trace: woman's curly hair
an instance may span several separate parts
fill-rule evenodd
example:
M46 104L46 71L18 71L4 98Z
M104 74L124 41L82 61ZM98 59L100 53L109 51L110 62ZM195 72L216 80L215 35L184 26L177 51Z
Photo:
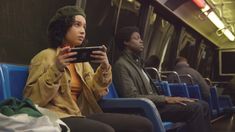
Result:
M75 17L73 16L64 16L66 17L62 17L53 22L49 24L48 29L48 39L50 44L49 47L52 48L56 49L57 48L63 44L64 40L64 38L68 30L73 24L75 20Z

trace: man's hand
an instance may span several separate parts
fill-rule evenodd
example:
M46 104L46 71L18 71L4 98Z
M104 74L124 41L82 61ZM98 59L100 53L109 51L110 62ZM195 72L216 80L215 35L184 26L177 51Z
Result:
M166 103L171 104L178 104L187 105L186 102L195 102L195 100L187 98L179 97L166 97L165 100L166 98Z

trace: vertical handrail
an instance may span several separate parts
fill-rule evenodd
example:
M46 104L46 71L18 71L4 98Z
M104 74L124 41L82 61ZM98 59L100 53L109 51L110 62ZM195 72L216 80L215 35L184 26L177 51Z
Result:
M115 23L114 34L115 35L117 31L118 23L120 14L122 2L122 0L120 0L119 3L118 8L117 15Z

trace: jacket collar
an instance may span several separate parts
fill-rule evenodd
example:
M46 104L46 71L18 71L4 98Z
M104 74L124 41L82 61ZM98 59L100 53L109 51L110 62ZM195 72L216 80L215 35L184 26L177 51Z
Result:
M143 61L139 54L134 54L128 51L129 50L124 50L122 54L128 59L132 61L131 62L136 64L137 66L142 68L143 66Z

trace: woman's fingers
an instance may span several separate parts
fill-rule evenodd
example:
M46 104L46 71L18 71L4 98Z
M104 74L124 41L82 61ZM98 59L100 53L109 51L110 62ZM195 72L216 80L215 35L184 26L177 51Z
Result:
M74 58L73 56L77 54L77 52L70 52L71 50L71 48L67 46L68 47L65 47L61 49L60 49L59 53L57 57L56 64L59 70L62 71L63 71L65 67L69 64L71 63L69 62L76 60L75 56Z
M96 59L90 62L99 63L107 62L108 58L107 59L107 54L106 53L107 49L103 44L102 47L103 45L103 50L101 50L93 51L91 55L92 58L94 58Z
M69 51L72 49L68 46L61 48L59 54L60 55L62 55L69 52Z

